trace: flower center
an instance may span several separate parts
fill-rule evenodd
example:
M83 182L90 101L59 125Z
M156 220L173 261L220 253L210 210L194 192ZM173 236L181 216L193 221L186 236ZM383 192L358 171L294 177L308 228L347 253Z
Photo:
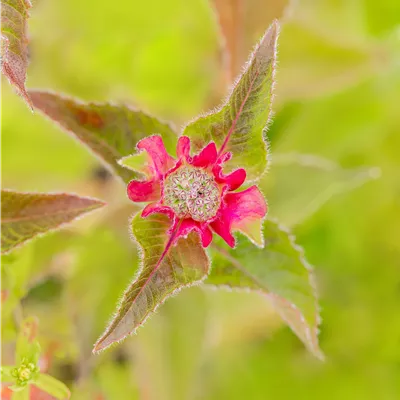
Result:
M185 218L190 217L194 220L201 222L205 221L215 216L219 208L221 200L220 197L220 191L218 186L211 175L202 169L189 166L183 166L167 176L164 182L164 203L168 206L172 208L176 215L180 218Z

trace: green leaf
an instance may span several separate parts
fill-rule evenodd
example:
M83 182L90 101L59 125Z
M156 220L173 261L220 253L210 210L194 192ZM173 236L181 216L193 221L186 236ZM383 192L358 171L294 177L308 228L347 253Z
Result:
M147 152L143 151L142 152L130 155L122 158L123 159L118 160L118 163L122 166L131 170L138 174L149 175L149 171L147 167L150 160L149 161L149 156Z
M10 190L2 190L1 195L1 252L7 252L38 235L42 234L60 227L65 223L69 222L86 213L105 205L101 200L67 194L52 194L30 193L15 192Z
M126 182L136 177L134 173L120 166L117 162L123 157L133 153L139 140L149 135L158 134L162 136L167 149L173 154L175 150L177 136L173 129L170 125L140 111L135 110L126 106L118 106L105 103L86 103L67 97L58 94L41 91L29 91L34 106L55 122L62 128L70 133L86 146L120 177Z
M263 228L265 247L261 249L254 247L250 241L242 239L234 250L217 245L213 245L213 267L209 276L205 282L207 284L235 289L248 289L256 291L267 296L276 310L313 354L320 358L324 358L318 343L318 331L319 317L316 293L311 269L304 257L302 249L294 243L293 237L277 223L270 220L265 220Z
M317 211L334 196L360 186L369 181L378 177L380 173L379 168L358 168L346 169L332 161L318 156L294 153L274 154L272 161L272 166L267 175L263 176L259 183L260 188L268 199L269 209L269 216L276 218L286 226L292 226L300 223Z
M29 0L1 0L1 68L2 72L17 91L25 100L32 109L31 100L25 88L26 73L28 62L28 40L26 33L27 20L29 16L28 11L32 6Z
M142 258L142 265L136 277L125 293L114 317L109 326L94 346L94 352L102 350L114 343L119 341L135 331L139 326L143 324L148 316L171 295L177 292L184 287L190 286L203 280L208 273L209 267L209 261L206 253L201 245L198 235L194 233L189 234L186 239L180 238L175 246L171 247L167 254L163 257L165 251L168 247L170 242L167 232L171 224L170 219L163 215L153 215L144 219L138 214L132 219L132 232L139 246Z
M43 391L58 399L62 400L70 398L70 392L68 388L65 384L53 377L47 374L40 373L35 383L35 387L36 386Z
M265 170L267 163L267 147L263 135L271 115L272 95L276 58L276 50L279 25L276 20L270 27L260 42L253 54L245 71L238 81L226 103L218 110L201 117L190 123L185 128L183 134L190 137L195 151L200 150L210 141L214 141L220 149L219 151L231 151L234 159L229 164L231 169L239 167L245 168L249 179L253 180L259 178Z

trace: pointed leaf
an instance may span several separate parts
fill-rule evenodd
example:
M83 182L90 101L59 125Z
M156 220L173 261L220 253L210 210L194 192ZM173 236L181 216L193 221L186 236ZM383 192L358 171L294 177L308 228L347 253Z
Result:
M70 133L85 145L121 178L127 183L138 175L120 166L117 162L123 157L133 153L139 140L149 135L160 134L168 150L174 153L177 136L170 125L161 121L141 111L134 110L126 106L118 106L105 103L86 103L57 94L43 91L29 91L34 106L55 122L62 128Z
M128 156L124 157L118 161L118 164L135 172L139 174L142 174L146 176L151 176L151 172L148 167L151 159L146 151L141 151L143 152L133 154Z
M49 394L54 398L62 400L70 398L70 392L67 386L62 382L58 380L47 374L41 373L35 382L35 386L45 392Z
M196 233L189 234L187 238L180 238L175 246L171 248L159 265L159 261L169 240L167 231L170 227L171 222L166 216L158 214L150 216L144 219L138 214L132 219L132 232L137 241L142 257L142 264L135 279L126 291L115 316L107 329L94 346L94 352L102 350L114 343L119 341L135 331L158 306L167 298L184 287L190 286L203 280L208 273L209 265L208 257L201 245L199 237Z
M1 252L7 252L36 236L58 228L65 223L69 222L86 213L105 205L101 200L67 194L54 194L26 193L16 192L9 190L2 190L1 195Z
M277 223L266 219L263 230L265 243L264 249L255 248L250 241L244 239L240 240L238 246L234 249L230 249L217 245L213 246L213 265L210 275L204 283L234 289L248 289L260 292L268 297L277 311L313 354L320 358L324 358L318 344L318 330L319 318L316 294L311 268L304 258L302 249L294 244L293 237Z
M268 174L262 177L259 183L260 188L268 199L270 217L274 217L287 226L297 225L317 211L334 196L357 187L380 176L379 168L359 168L345 169L331 160L311 155L294 153L287 154L274 154L272 161L273 165Z
M214 141L219 148L219 152L230 151L234 154L233 160L230 164L231 169L239 167L245 168L249 179L253 180L259 178L265 170L267 163L267 146L264 140L263 133L271 116L272 92L274 80L278 31L278 24L275 20L261 40L253 54L245 71L234 88L227 102L217 111L201 117L188 124L182 134L191 137L194 151L199 150L209 142Z
M11 84L15 87L17 91L25 100L32 109L31 102L25 88L26 73L28 61L28 41L26 33L27 20L29 16L28 11L32 6L29 0L1 0L1 68L2 72L8 79Z

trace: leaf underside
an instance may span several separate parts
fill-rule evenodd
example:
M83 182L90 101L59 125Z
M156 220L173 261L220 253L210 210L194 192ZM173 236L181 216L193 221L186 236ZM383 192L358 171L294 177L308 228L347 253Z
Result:
M2 190L1 195L1 253L7 252L40 234L53 230L63 225L88 212L98 208L104 206L104 203L96 199L81 197L74 195L64 194L21 193L8 190Z
M132 154L138 141L147 136L157 134L161 135L168 150L174 154L177 136L171 126L141 111L137 111L125 106L119 106L106 103L86 103L61 95L44 91L29 91L30 96L34 107L42 112L62 128L70 133L85 145L122 179L127 182L139 176L134 172L120 166L117 161L123 157Z
M30 99L25 87L26 73L28 61L28 39L26 35L27 25L27 20L29 16L28 10L32 7L29 0L1 0L1 68L2 72L17 91L25 100L32 109L32 107Z
M136 277L125 293L116 313L107 329L94 346L94 352L102 350L114 343L120 341L136 330L156 308L170 296L184 287L190 286L201 281L207 276L209 268L209 261L206 253L202 247L197 233L190 233L187 238L180 238L175 246L171 248L159 266L155 268L163 252L168 241L168 230L171 222L166 216L158 214L150 216L144 219L138 213L132 220L132 232L137 242L141 252L142 264Z
M318 344L318 334L319 314L315 289L312 272L303 255L302 249L295 245L293 239L289 233L277 223L266 219L263 226L265 245L263 249L257 248L249 241L243 238L234 249L226 249L218 245L214 245L212 250L213 258L213 267L205 283L210 285L235 289L248 289L260 292L268 297L276 310L312 353L322 359L323 355Z
M247 176L250 180L258 179L265 170L267 163L267 146L264 133L271 115L272 96L276 58L276 52L278 32L278 23L275 21L266 32L251 57L246 69L237 82L225 104L216 111L200 117L187 125L184 130L183 134L191 138L194 151L198 151L211 141L215 142L219 148L233 153L233 161L228 163L228 170L237 167L246 168Z

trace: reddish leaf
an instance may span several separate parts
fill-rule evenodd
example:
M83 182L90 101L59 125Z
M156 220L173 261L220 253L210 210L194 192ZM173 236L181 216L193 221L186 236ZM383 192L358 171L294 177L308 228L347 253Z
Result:
M1 252L7 252L36 236L58 228L62 225L75 219L81 215L105 205L102 201L95 199L68 194L54 194L24 193L16 192L9 190L2 190L1 195Z
M27 20L29 16L28 10L32 7L29 0L1 0L1 68L2 72L8 79L18 92L26 101L32 109L32 104L29 96L25 88L26 73L28 61L28 51L27 47L28 41L26 33Z
M294 243L293 237L277 223L270 220L265 220L263 228L265 247L261 249L254 247L248 240L241 240L235 249L225 249L217 245L213 247L213 267L205 283L222 287L229 287L233 289L244 289L256 291L267 296L276 310L312 353L319 358L323 360L323 355L319 347L318 338L319 312L313 274L311 268L305 259L302 249Z
M207 276L209 269L209 261L207 255L201 245L199 237L196 233L190 233L186 239L180 238L175 245L166 253L171 241L167 232L170 226L170 221L165 215L152 215L144 219L138 214L132 219L132 231L141 249L142 265L135 279L125 292L120 305L114 317L109 326L94 346L94 352L102 350L114 343L122 340L142 325L150 314L170 296L185 287L190 286L201 281Z
M233 153L232 159L228 164L230 170L242 167L246 169L247 177L251 180L258 179L265 171L267 164L267 148L264 131L271 116L277 47L277 41L279 30L279 23L275 20L266 32L256 48L250 59L246 69L236 84L226 102L218 109L206 115L201 116L190 123L184 129L183 134L191 139L195 150L198 151L211 141L216 143L220 156L225 150Z
M134 110L125 106L118 106L105 103L85 103L58 94L41 91L29 91L33 105L47 116L73 135L92 150L98 157L110 167L126 182L128 182L139 175L120 166L117 161L123 157L133 153L139 140L150 135L157 134L161 135L168 150L174 152L177 136L171 126L141 111Z

